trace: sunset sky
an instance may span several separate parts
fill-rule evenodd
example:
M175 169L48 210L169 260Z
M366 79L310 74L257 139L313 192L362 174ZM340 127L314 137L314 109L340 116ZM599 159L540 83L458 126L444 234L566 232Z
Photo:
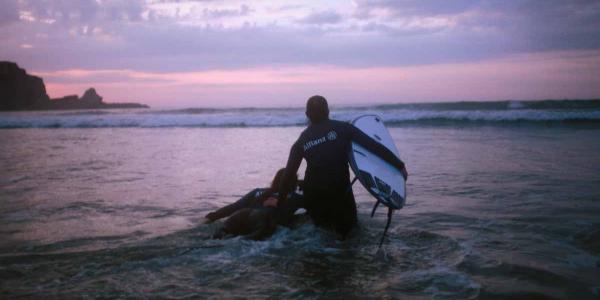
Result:
M150 0L143 1L67 0L3 0L0 15L0 60L15 61L30 73L43 77L51 97L82 93L91 85L109 102L132 101L145 103L155 107L299 106L312 94L323 94L334 104L345 105L406 102L600 98L600 1L566 0L465 1L423 0L288 1Z

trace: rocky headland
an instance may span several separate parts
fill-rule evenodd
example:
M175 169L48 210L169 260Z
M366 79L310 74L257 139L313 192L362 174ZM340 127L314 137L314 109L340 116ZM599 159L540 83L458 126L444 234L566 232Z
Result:
M63 96L62 98L50 99L46 92L46 89L42 78L28 74L14 62L0 61L0 111L37 110L85 109L103 109L126 108L149 108L145 105L136 103L110 103L102 102L103 98L98 94L94 88L87 89L81 98L76 95Z

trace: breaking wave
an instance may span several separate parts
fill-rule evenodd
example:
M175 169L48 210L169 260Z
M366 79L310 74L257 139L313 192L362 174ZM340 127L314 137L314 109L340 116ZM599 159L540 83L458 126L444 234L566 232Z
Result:
M600 100L563 100L561 101L512 101L397 104L361 107L341 107L333 108L332 118L344 121L349 121L363 114L375 114L381 116L389 126L419 125L432 126L501 125L544 124L600 124ZM173 110L122 110L60 111L16 112L0 114L0 128L80 128L131 127L150 128L173 127L268 127L301 126L307 123L303 108L244 108L226 109L204 108L189 108Z

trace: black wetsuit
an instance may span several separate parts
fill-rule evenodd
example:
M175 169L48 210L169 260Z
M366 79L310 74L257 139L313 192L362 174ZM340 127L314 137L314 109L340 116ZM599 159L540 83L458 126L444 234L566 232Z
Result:
M253 209L258 209L268 211L271 213L277 225L289 226L292 221L292 218L297 209L304 207L303 196L295 191L290 193L287 198L290 200L280 205L278 204L276 208L263 206L263 203L259 201L260 197L266 192L268 191L268 188L256 188L235 202L225 206L207 215L207 218L211 219L211 221L227 217L242 209L248 208ZM277 197L277 192L273 195Z
M296 173L303 158L308 162L304 178L304 195L307 211L314 223L318 226L330 228L345 236L357 222L356 204L350 184L348 162L348 156L352 141L356 142L379 156L399 169L405 168L403 162L385 147L374 140L351 124L333 120L325 120L318 123L309 125L302 133L291 149L286 168L286 174L280 189L280 195L287 195L290 188L289 183L292 177Z

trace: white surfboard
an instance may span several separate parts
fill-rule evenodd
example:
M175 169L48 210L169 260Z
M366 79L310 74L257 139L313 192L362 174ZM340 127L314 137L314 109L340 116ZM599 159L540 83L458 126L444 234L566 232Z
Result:
M400 171L386 162L381 158L358 144L353 142L351 148L350 159L350 165L357 178L366 189L381 203L392 209L400 209L404 206L406 198L406 180ZM352 121L353 125L375 140L383 145L400 158L400 154L394 143L392 138L380 117L373 115L365 115L359 117Z

